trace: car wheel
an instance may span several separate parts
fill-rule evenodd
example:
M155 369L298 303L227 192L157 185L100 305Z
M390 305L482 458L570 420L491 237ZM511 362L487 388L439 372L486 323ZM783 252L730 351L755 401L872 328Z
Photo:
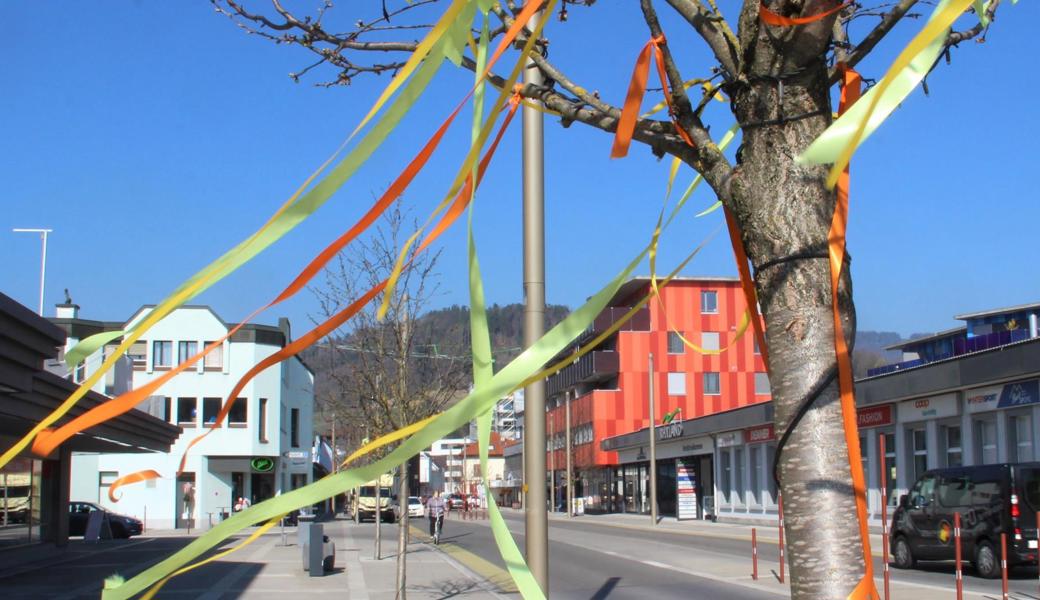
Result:
M909 569L916 566L916 560L913 556L911 549L905 537L900 537L895 540L893 550L893 566L900 569Z
M984 578L993 579L1000 576L1000 564L993 546L989 541L982 541L976 549L974 565L978 575Z

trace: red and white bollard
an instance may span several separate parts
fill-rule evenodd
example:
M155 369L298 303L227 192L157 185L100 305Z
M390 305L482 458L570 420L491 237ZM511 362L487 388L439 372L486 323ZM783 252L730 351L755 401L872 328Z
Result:
M1002 587L1002 600L1009 600L1008 579L1007 556L1007 533L1001 533L1001 565Z
M781 584L785 583L785 551L784 528L783 506L782 495L778 495L779 536L779 581Z
M957 600L962 600L963 596L962 559L961 532L961 521L959 512L955 512L954 517L955 562L956 592L956 596Z
M758 581L758 556L757 541L756 528L753 527L751 531L752 551L752 558L753 566L752 579Z

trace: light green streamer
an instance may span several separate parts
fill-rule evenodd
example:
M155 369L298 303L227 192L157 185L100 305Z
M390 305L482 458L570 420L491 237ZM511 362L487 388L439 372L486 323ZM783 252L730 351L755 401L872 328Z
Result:
M323 205L381 145L419 98L443 64L446 53L458 40L446 35L438 41L426 59L383 115L361 140L328 174L278 217L273 224L259 235L241 242L219 258L177 287L171 297L200 280L208 280L182 302L189 301L247 262L289 232ZM104 339L108 332L85 338L68 353L74 356L87 356L111 338ZM124 332L133 341L143 334L135 325ZM178 303L166 309L167 314L183 303Z
M939 35L931 43L915 56L907 66L895 75L891 83L884 91L868 121L858 144L857 148L879 127L924 78L943 50L946 35ZM865 94L817 138L796 160L802 164L826 164L835 162L856 132L871 107L875 93L881 87L880 83ZM942 0L938 5L929 19L929 23L946 8L950 0Z
M703 176L699 172L680 198L668 219L666 226L672 220L685 204L695 190L703 180ZM739 124L733 124L726 132L718 143L718 150L723 151L728 147L735 137L739 129ZM721 206L721 201L718 201L706 210L696 215L696 217L701 217L711 212Z
M542 367L588 327L650 250L648 246L608 283L586 302L491 378L485 385L477 386L466 398L442 413L426 427L404 442L384 458L366 466L348 470L257 504L221 522L179 551L117 587L103 591L101 600L126 600L198 557L222 541L245 528L328 498L369 481L390 470L476 417L491 410L499 399L517 389L529 377L538 372Z
M122 330L112 331L104 332L90 336L77 344L65 354L65 361L69 367L76 367L88 357L109 342L115 339L122 337L126 332Z

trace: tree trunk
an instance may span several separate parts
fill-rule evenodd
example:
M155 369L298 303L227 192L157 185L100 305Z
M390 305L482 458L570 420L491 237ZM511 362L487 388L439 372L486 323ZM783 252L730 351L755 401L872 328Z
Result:
M406 600L406 567L407 549L409 538L409 506L408 499L410 494L408 476L408 460L401 464L399 471L401 479L399 484L398 503L400 507L397 561L397 600Z
M743 130L743 142L729 186L730 207L738 221L749 258L755 268L755 282L766 327L770 377L778 438L784 433L812 387L832 378L793 432L782 451L779 466L793 598L800 600L830 600L846 598L862 577L864 566L840 407L836 367L827 241L836 195L825 187L826 167L796 164L795 159L831 122L831 106L824 59L831 21L786 31L757 26L757 2L753 14L746 10L742 20L742 46L752 48L748 72L732 87L733 110ZM856 324L847 262L838 292L843 325L850 352ZM766 264L796 255L800 258Z

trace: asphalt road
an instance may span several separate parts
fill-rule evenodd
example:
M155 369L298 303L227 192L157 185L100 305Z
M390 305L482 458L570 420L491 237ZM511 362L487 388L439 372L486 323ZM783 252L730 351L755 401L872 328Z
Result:
M742 586L732 576L727 583L723 565L741 565L740 575L750 572L750 543L727 530L722 536L698 536L664 530L652 531L598 524L591 519L577 518L573 522L556 520L550 521L550 585L553 598L760 598L776 598L776 595ZM451 519L445 526L445 540L504 569L487 523ZM892 570L892 580L917 585L924 597L948 589L952 593L954 582L953 564L931 563L914 570ZM1009 588L1015 598L1038 598L1038 575L1036 566L1012 570ZM1000 581L978 578L967 564L964 573L964 590L1000 599ZM507 521L522 552L524 547L523 523L519 515L506 513ZM760 542L759 555L763 563L778 563L778 552L776 543ZM884 563L877 557L874 571L880 577ZM762 572L761 577L775 577L775 573Z

